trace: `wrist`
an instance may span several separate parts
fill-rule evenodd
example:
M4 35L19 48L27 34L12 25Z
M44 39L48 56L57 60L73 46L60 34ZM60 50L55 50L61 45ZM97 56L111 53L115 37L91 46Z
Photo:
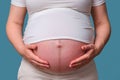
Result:
M95 46L95 54L98 55L99 54L99 50L98 52L99 48L100 47Z
M16 49L20 55L22 55L26 52L25 51L26 48L24 44L20 45L19 44L16 48Z
M102 46L95 45L95 54L98 55L99 55L102 49Z

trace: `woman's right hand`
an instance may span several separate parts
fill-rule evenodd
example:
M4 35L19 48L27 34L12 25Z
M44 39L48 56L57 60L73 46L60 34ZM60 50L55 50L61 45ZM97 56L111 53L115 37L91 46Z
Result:
M39 58L34 52L34 50L38 47L36 45L32 44L27 44L27 46L26 44L23 52L25 52L21 55L31 63L37 67L39 68L42 67L49 68L50 66L48 62Z

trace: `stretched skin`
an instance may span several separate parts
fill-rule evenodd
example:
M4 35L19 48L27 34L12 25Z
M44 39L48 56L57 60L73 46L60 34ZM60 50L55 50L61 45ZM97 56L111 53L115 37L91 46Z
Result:
M61 73L70 72L78 69L72 68L69 67L70 61L71 61L84 54L84 51L81 50L81 46L89 43L86 43L78 41L66 39L62 40L58 39L60 40L48 40L35 43L32 43L37 45L37 49L33 51L36 52L34 53L40 57L40 58L49 62L50 66L51 67L47 69L47 68L40 67L40 69L41 69L46 72L51 73L51 72L54 73L52 72L57 73Z

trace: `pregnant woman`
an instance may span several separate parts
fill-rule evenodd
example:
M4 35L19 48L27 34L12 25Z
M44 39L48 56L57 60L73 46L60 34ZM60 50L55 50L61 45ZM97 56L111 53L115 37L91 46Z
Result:
M8 38L15 48L19 53L22 57L22 59L20 67L18 73L18 80L98 80L96 68L95 63L93 59L100 53L107 42L110 36L111 28L110 29L110 24L108 18L105 2L105 0L11 0L11 6L9 15L6 27ZM28 11L28 19L27 23L23 37L22 36L22 32L24 20L25 16ZM94 25L94 29L91 25L90 18L91 15L93 17Z

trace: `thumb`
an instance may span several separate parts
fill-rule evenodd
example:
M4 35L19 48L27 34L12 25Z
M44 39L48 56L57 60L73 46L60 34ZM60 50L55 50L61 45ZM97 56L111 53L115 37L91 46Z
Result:
M37 47L37 45L32 44L28 44L25 46L29 49L36 49Z

